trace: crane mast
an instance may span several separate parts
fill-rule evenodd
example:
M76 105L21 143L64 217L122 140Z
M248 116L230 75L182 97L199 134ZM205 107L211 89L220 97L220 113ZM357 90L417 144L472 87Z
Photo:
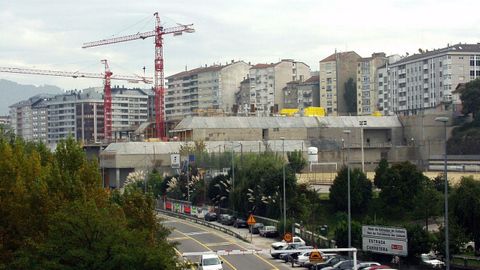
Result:
M103 74L97 73L74 72L50 70L17 68L13 67L0 67L0 72L23 74L40 75L79 78L86 78L103 79L104 81L104 137L106 141L110 141L112 138L112 103L111 80L118 80L127 81L133 83L143 82L146 83L152 83L152 78L124 75L114 75L110 70L107 60L101 60L105 67L105 71Z
M107 39L91 42L84 43L82 48L88 48L123 42L140 39L143 39L151 37L155 37L155 49L154 70L155 68L154 81L155 84L154 89L155 97L154 101L155 111L155 128L157 137L165 141L166 134L165 119L165 111L164 104L165 100L164 77L164 67L163 44L163 35L169 34L180 35L184 32L189 33L193 33L194 31L193 24L181 25L174 27L165 28L161 26L160 18L157 11L154 15L156 20L155 29L151 31Z

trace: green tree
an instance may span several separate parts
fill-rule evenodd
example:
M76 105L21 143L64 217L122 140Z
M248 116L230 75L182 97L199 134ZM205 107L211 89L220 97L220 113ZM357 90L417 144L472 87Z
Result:
M414 210L414 215L423 218L425 221L425 226L428 232L429 221L430 216L436 216L440 214L441 206L443 201L442 198L442 193L441 193L435 189L434 182L428 178L424 177L420 190L419 189L413 199L415 207Z
M453 214L457 221L473 239L475 243L476 254L480 254L480 182L475 180L472 176L468 177L462 177L458 187L455 188L451 197L451 207Z
M349 78L347 82L346 82L344 86L345 88L344 98L347 109L347 112L356 115L357 111L357 94L356 83L354 79L353 78Z
M372 196L372 183L360 169L356 168L354 170L350 169L351 205L351 212L358 215L367 212ZM347 211L348 205L347 197L348 185L348 172L347 167L342 167L339 171L334 180L333 184L330 188L330 200L335 208L336 210Z
M476 119L476 117L480 109L480 80L478 77L477 79L469 82L465 84L465 88L464 89L460 91L460 98L462 102L462 113L467 114L471 113L474 119Z
M427 253L432 250L433 244L433 239L431 235L419 225L415 224L408 224L404 226L407 231L408 245L408 257L413 258L417 257L423 253Z
M388 161L386 159L382 158L379 163L379 164L375 170L374 183L376 187L381 189L383 187L383 183L387 181L385 178L386 177L386 173L389 167Z
M287 153L288 161L288 166L296 173L300 173L307 164L307 162L302 153L300 150L295 150L295 151Z
M384 181L382 183L382 188L379 195L380 200L383 205L384 214L392 217L402 217L405 213L413 210L415 206L414 200L413 199L421 188L425 177L421 171L413 164L408 161L392 165L385 173Z
M334 236L336 243L337 247L348 247L348 222L346 219L342 219L336 226ZM352 246L361 249L362 247L362 226L358 221L352 220L351 225L351 242Z

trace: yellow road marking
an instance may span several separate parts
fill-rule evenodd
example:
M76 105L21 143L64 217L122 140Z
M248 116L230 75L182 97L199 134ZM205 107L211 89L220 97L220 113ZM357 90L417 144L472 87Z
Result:
M274 270L279 270L279 268L278 268L270 262L257 254L252 254L257 257L269 265L273 267ZM211 232L224 239L225 239L232 244L244 249L245 248L240 245L227 238L222 237L222 236L215 231ZM182 223L199 228L206 231L207 230L203 227L197 224L193 224L187 223L182 220L177 221L181 223ZM226 263L230 265L232 265L228 263L228 262ZM192 238L192 239L196 241L196 240ZM181 233L183 234L184 233L180 232Z
M197 240L192 237L191 237L180 231L176 230L177 231L182 234L196 242L207 249L211 251L213 251L213 250L209 248L209 247ZM238 269L234 267L231 263L221 256L219 256L220 258L234 270L236 270Z

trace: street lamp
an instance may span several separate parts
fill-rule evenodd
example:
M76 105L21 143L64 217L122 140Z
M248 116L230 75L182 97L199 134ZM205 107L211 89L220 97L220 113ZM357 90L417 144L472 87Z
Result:
M450 269L449 246L449 242L448 209L448 188L447 165L447 130L446 126L449 119L448 117L437 117L436 116L435 121L444 123L444 130L445 134L444 141L444 194L445 200L444 198L445 215L444 219L445 225L445 256L446 270Z
M286 192L285 173L285 161L284 159L285 149L284 145L285 139L284 137L279 138L282 140L282 166L283 184L283 211L284 229L284 236L286 232L286 225L287 227L286 220Z
M350 186L350 164L349 160L350 144L350 136L351 130L343 130L343 134L347 134L347 154L346 158L347 164L347 183L348 189L347 187L348 199L348 248L352 247L351 246L351 203L350 192L351 187Z

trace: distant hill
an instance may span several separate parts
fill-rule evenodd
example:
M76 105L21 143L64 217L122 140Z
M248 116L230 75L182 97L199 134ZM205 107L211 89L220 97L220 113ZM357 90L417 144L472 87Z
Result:
M9 110L9 106L18 102L39 94L58 94L64 92L63 89L56 86L50 85L35 86L33 85L25 85L19 84L15 82L3 79L0 79L0 115L8 115Z

